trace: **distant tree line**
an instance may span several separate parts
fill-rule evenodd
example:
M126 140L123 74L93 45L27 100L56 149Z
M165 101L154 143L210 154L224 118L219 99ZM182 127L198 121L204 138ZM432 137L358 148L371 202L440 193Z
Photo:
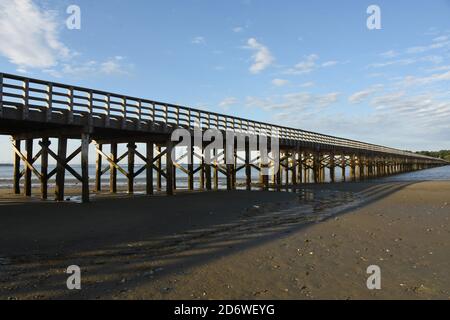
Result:
M439 151L421 151L415 152L422 155L429 156L437 158L440 158L445 160L450 161L450 150L443 150Z

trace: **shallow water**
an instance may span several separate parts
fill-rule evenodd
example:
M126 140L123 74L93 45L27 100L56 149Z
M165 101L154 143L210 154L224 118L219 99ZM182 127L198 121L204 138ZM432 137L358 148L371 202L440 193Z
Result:
M450 166L443 166L445 167L440 167L424 170L412 172L391 176L378 179L375 181L386 182L395 182L418 181L439 181L450 180Z

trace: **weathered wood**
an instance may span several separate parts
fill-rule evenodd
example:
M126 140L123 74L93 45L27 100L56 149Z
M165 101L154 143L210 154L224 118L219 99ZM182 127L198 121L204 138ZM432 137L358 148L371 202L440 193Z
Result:
M217 157L217 150L215 149L213 150L214 160L214 170L213 175L214 185L214 189L217 190L219 189L219 167L218 169L219 163Z
M297 166L298 158L297 160L298 155L296 151L293 151L292 156L292 169L291 167L292 175L292 185L297 185Z
M151 195L154 194L153 179L153 168L154 148L154 144L150 142L147 142L146 147L146 191L147 195Z
M248 138L247 138L245 142L245 166L246 186L246 190L249 191L250 191L252 187L251 184L252 184L251 169L250 163L251 157L250 142Z
M20 163L21 159L17 152L16 153L14 149L14 156L13 181L13 185L14 193L16 194L20 194ZM21 141L19 140L12 140L12 143L15 148L20 152L21 146Z
M190 190L194 190L194 148L193 146L189 146L187 150L188 164L188 189Z
M31 196L32 188L32 169L27 165L25 169L25 183L24 187L26 196ZM33 155L33 140L28 138L25 142L26 152L26 161L29 165L30 164L32 163Z
M96 155L96 184L95 191L97 192L101 192L102 188L101 178L102 176L102 157L101 153L97 152ZM97 149L101 151L103 150L103 146L102 144L98 144L97 147Z
M111 157L110 166L110 192L112 193L116 193L117 191L117 168L115 164L117 161L117 150L118 146L117 143L111 143L110 148L111 148L110 153L110 159Z
M62 163L62 161L66 162L67 148L67 138L61 137L58 140L58 157L60 161L57 161L56 184L55 192L56 200L59 201L64 201L65 183L65 170L64 163Z
M166 192L168 196L174 195L173 178L173 167L174 169L172 155L173 146L173 142L169 140L166 144L166 176L167 174L166 183Z
M84 132L81 136L81 165L82 175L81 173L82 179L82 202L84 203L88 203L90 199L89 194L90 194L89 187L89 150L90 138L89 134L85 133Z
M162 158L160 155L162 154L160 146L157 146L158 158L156 159L157 177L157 190L160 191L161 191L162 187Z
M24 89L24 104L22 110L22 120L28 120L29 116L29 81L30 80L26 79L23 81Z
M42 140L42 144L46 146L42 148L41 161L41 191L41 195L42 199L46 200L48 197L48 149L50 145L50 142L48 138L43 138Z
M0 117L4 116L3 115L3 74L0 73Z
M203 150L204 164L205 185L207 191L208 189L208 191L212 190L211 171L211 155L209 154L204 153L207 152L211 152L210 150L208 151Z
M284 154L284 158L283 162L284 162L283 168L284 172L284 179L285 187L288 187L289 185L289 168L290 164L289 162L290 154L289 152L285 152Z
M132 142L127 145L128 151L128 177L127 175L128 183L128 193L130 194L134 193L134 178L135 156L136 144Z
M335 181L335 157L334 153L330 153L329 157L329 164L330 180L333 184Z

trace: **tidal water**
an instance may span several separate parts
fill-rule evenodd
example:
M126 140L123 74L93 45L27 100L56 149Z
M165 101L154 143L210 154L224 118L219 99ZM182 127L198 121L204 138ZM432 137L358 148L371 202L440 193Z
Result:
M374 181L387 182L416 181L450 180L450 166L446 166L426 170L411 172L377 179ZM13 169L12 165L0 165L0 188L12 188L12 183ZM187 188L187 177L185 173L178 169L177 172L177 188ZM79 183L68 171L66 174L66 183L67 187L80 185ZM136 186L145 185L145 172L135 179ZM237 175L237 181L238 185L245 182L245 171L241 170ZM94 184L95 174L95 165L89 166L90 180L91 184ZM125 176L118 172L118 186L126 185L127 181ZM257 182L259 178L258 171L252 169L252 181ZM102 183L106 185L109 183L109 173L107 172L102 178ZM220 173L219 178L219 183L221 187L226 186L226 180ZM39 183L35 176L32 176L33 185L37 187ZM81 172L81 169L79 165L74 165L72 166L77 172ZM336 179L340 180L340 169L336 173ZM327 170L325 180L329 182L329 175ZM49 165L49 172L54 169L54 165ZM199 184L198 175L195 179L195 185ZM53 178L49 180L50 185L54 183L54 175ZM136 170L140 169L140 165L136 165ZM349 170L347 170L346 174L349 179ZM39 165L36 165L37 170L40 170Z

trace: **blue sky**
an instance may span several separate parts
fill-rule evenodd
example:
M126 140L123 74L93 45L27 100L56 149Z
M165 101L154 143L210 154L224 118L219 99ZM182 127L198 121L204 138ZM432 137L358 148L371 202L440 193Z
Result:
M30 76L196 107L259 120L411 150L450 148L450 0L423 1L271 1L241 0L237 1L189 0L178 1L118 0L76 1L0 0L0 70ZM369 30L366 25L367 6L377 4L381 10L382 30ZM66 29L66 7L77 4L81 9L81 30ZM0 162L9 161L11 154L0 154ZM7 146L7 138L1 137L0 147Z

